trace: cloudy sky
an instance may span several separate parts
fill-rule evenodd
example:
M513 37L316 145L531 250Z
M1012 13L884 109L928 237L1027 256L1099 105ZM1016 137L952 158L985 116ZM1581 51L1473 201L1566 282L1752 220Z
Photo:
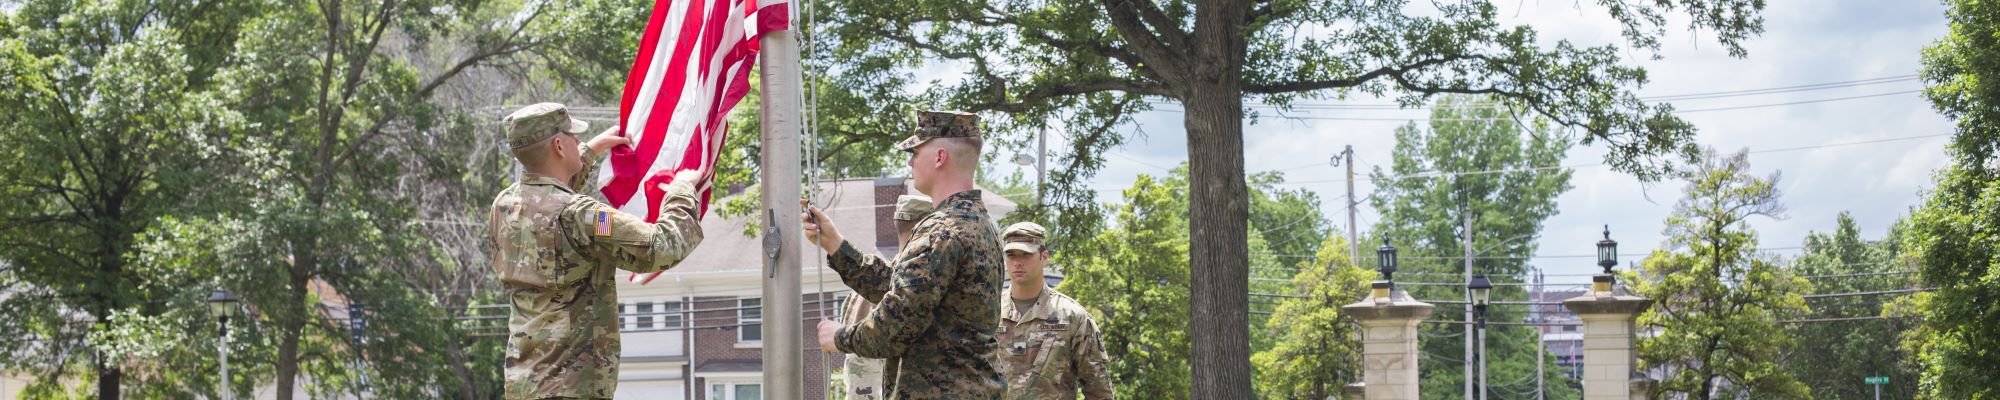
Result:
M1913 79L1885 79L1858 86L1674 102L1682 110L1771 105L1763 107L1688 112L1682 115L1699 127L1698 143L1728 151L1750 149L1753 170L1761 176L1781 171L1787 218L1753 220L1763 247L1781 255L1793 255L1808 232L1832 230L1838 212L1851 211L1868 239L1882 236L1894 220L1918 203L1932 171L1942 165L1950 123L1913 92L1922 86ZM1737 91L1910 76L1918 72L1920 50L1947 32L1942 5L1930 1L1830 0L1806 1L1773 1L1765 11L1766 33L1747 42L1748 58L1731 58L1708 34L1670 28L1661 60L1643 61L1653 81L1641 90L1642 97ZM1609 224L1624 253L1644 253L1661 245L1663 222L1682 189L1682 182L1668 181L1649 186L1601 166L1576 167L1572 189L1559 198L1561 213L1546 222L1535 264L1549 273L1553 282L1586 282L1594 267L1589 255L1603 225ZM1267 118L1246 127L1247 168L1252 171L1285 170L1288 179L1319 194L1335 227L1345 230L1343 171L1324 162L1344 145L1353 145L1363 169L1389 163L1396 121L1290 120ZM1139 174L1159 175L1188 158L1181 114L1154 110L1138 116L1136 125L1119 129L1145 133L1114 151L1092 184L1103 202L1114 202ZM1615 24L1585 2L1531 0L1501 7L1508 23L1534 25L1546 40L1564 38L1591 46L1620 40ZM1415 110L1300 111L1288 115L1423 119L1427 112ZM1577 147L1564 165L1601 163L1602 147ZM1378 217L1363 201L1359 222L1364 232ZM1386 104L1384 99L1354 98L1336 104ZM1364 197L1373 190L1372 182L1357 181L1356 192ZM1049 148L1064 148L1060 137L1052 137ZM1626 58L1644 60L1644 54L1631 53Z

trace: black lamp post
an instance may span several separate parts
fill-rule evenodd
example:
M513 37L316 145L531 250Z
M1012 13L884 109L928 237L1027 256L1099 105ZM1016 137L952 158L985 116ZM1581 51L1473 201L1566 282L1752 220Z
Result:
M1606 225L1603 232L1604 238L1597 242L1598 265L1603 268L1604 274L1608 275L1612 273L1612 269L1617 263L1617 242L1609 238L1608 224Z
M1592 290L1602 295L1607 295L1612 292L1615 280L1612 270L1617 263L1617 242L1610 239L1607 224L1603 232L1604 238L1597 243L1598 265L1603 269L1603 273L1592 277Z
M1486 312L1493 286L1489 279L1484 275L1477 275L1468 282L1466 287L1472 295L1472 307L1474 308L1477 326L1476 332L1478 344L1478 379L1480 388L1479 395L1481 400L1485 400L1487 391L1486 354Z
M219 328L220 370L221 378L218 383L220 399L227 400L233 400L233 394L229 385L228 358L228 337L227 320L237 312L239 299L224 290L217 289L206 301L212 314L217 317Z
M1377 250L1378 256L1378 272L1380 272L1384 281L1393 281L1392 275L1397 269L1397 250L1394 246L1390 245L1388 239L1384 237L1382 246Z

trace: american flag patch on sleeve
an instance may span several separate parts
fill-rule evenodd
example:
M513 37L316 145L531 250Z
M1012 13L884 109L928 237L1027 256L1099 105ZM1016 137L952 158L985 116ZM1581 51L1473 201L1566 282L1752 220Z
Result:
M594 235L600 237L608 237L612 235L612 228L610 219L607 211L597 211L595 218L595 230Z

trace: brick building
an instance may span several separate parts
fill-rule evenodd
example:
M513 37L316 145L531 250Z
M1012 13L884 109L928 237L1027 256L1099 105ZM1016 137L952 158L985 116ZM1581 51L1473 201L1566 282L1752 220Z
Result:
M748 218L725 218L713 213L702 222L706 239L686 261L647 284L620 281L620 295L624 349L617 398L720 400L762 400L762 358L763 346L761 305L763 269L761 238L743 235ZM895 198L911 191L905 178L867 178L821 182L818 203L850 242L886 254L894 254L896 242L892 217ZM808 243L801 267L803 334L800 351L804 353L803 390L806 398L827 398L826 391L832 384L827 371L837 369L842 355L817 351L815 326L823 313L837 313L848 291L835 272L824 267L824 255ZM1014 209L1016 205L990 192L983 198L996 219Z

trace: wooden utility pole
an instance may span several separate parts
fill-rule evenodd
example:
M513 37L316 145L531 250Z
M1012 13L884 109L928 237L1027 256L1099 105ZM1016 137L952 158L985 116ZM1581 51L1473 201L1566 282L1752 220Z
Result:
M1474 367L1473 362L1475 327L1468 322L1474 321L1473 301L1470 289L1461 288L1464 292L1465 308L1465 320L1469 323L1464 325L1465 331L1463 336L1465 349L1464 353L1465 399L1470 400L1475 399L1474 384ZM1464 259L1464 277L1462 282L1470 282L1473 274L1472 219L1469 199L1462 199L1461 213L1463 218L1462 235L1462 244Z
M802 89L799 42L794 31L783 30L764 33L760 40L761 102L761 182L764 228L765 267L762 291L763 338L766 342L762 352L764 398L783 399L803 399L803 351L801 285L801 209L796 200L800 198Z
M1355 196L1355 161L1351 145L1346 145L1342 154L1335 162L1346 161L1347 173L1346 186L1347 192L1348 236L1350 251L1350 265L1361 265L1358 250L1361 245L1358 239L1358 231L1356 219L1358 200Z

